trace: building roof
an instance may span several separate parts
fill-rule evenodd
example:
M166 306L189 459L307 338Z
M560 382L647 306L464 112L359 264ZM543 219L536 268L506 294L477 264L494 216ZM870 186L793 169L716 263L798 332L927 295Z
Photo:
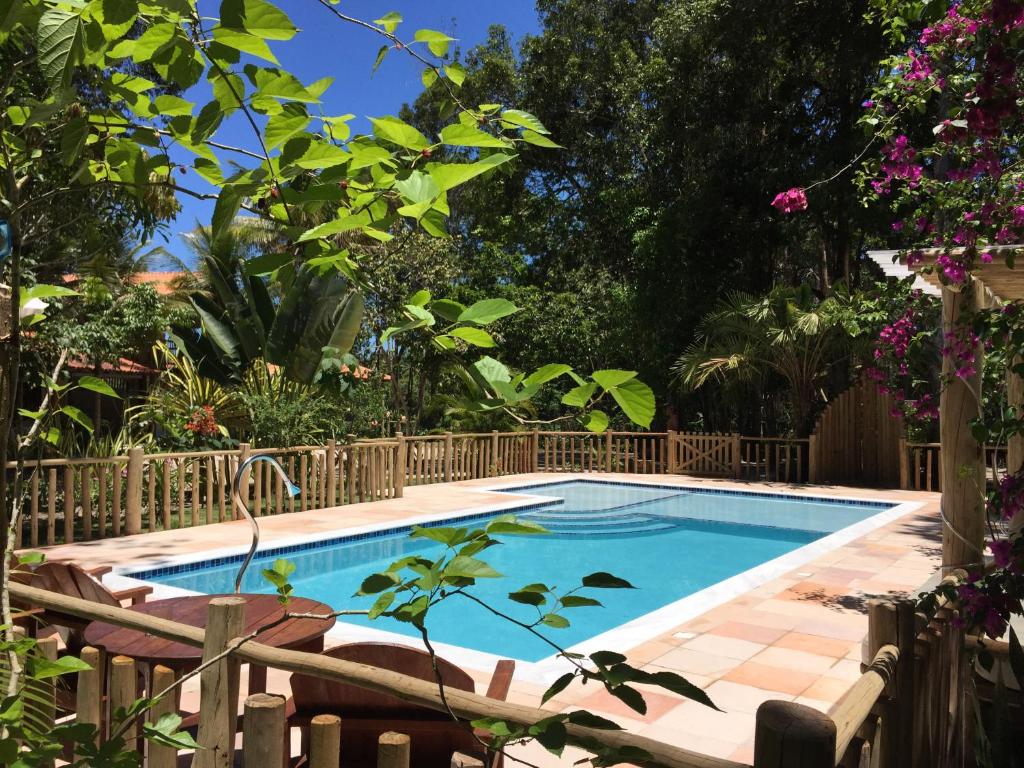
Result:
M158 370L121 356L116 362L104 362L100 364L98 372L94 364L81 356L67 359L66 366L69 370L82 374L111 375L156 375Z
M131 274L128 279L131 285L151 284L158 294L165 296L175 292L179 281L186 277L188 273L181 271L145 271ZM73 273L63 275L63 282L70 284L77 283L82 277Z

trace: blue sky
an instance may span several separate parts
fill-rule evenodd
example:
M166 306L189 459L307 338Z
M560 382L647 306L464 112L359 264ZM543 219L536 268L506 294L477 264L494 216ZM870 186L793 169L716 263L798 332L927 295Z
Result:
M366 117L395 113L403 103L413 101L423 88L420 78L422 69L410 56L391 51L379 69L371 76L372 63L384 39L372 32L339 21L314 0L276 0L302 31L291 41L271 45L282 66L306 84L329 75L336 79L324 96L323 113L331 115L356 114L352 127L356 133L370 130ZM341 0L337 8L350 16L371 21L392 10L405 18L396 33L403 39L410 39L417 28L437 29L457 39L457 44L464 52L485 39L489 24L503 24L517 43L525 35L539 31L534 0ZM213 205L181 195L182 211L170 227L169 242L163 243L158 235L156 242L185 260L188 254L178 234L192 229L197 220L208 225ZM252 146L252 134L239 116L234 116L220 127L216 138L229 144ZM200 108L209 98L209 91L203 83L186 96ZM182 179L191 187L209 189L192 174ZM191 156L176 156L182 162L191 162Z

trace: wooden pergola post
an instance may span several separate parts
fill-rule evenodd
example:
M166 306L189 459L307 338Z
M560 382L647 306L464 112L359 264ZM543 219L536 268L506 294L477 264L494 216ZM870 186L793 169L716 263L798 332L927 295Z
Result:
M942 544L944 570L981 562L984 544L985 522L983 501L984 477L983 448L971 433L970 422L980 415L980 391L983 362L983 350L979 344L975 350L975 375L966 381L954 375L960 364L952 356L944 355L942 365L943 377L946 383L940 396L940 421L942 510L944 517ZM971 291L954 291L948 286L942 287L942 328L944 345L948 333L958 334L961 329L961 316L973 300L975 307L984 306L985 290L980 280L974 280Z

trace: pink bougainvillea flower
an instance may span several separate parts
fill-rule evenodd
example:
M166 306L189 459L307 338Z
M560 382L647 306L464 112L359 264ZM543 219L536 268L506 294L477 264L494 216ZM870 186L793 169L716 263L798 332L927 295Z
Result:
M785 213L791 213L806 210L808 206L806 194L804 189L795 187L776 195L771 204L772 206Z

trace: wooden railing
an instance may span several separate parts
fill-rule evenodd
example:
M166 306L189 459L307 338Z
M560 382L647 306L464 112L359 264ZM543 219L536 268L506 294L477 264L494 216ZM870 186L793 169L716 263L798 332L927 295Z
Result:
M17 602L92 621L99 620L203 649L203 660L208 661L226 654L223 659L206 667L200 674L200 705L202 713L197 739L202 748L192 768L233 763L230 758L235 741L237 703L230 693L237 695L239 664L243 662L349 684L398 697L418 706L453 714L464 722L489 717L526 727L552 715L552 711L498 700L448 687L441 696L437 683L372 666L315 654L268 647L255 640L243 642L230 632L231 601L241 598L216 598L211 601L205 629L117 607L107 606L19 584L10 584L11 595ZM87 648L83 651L93 669L78 673L76 719L101 727L111 719L103 714L127 706L141 695L135 661L126 656L114 657L105 664L97 649ZM281 768L286 731L284 698L257 694L246 699L242 732L243 765L247 768ZM639 749L651 755L651 764L668 768L748 768L742 764L704 755L623 730L600 729L566 722L567 742L584 747L597 746ZM307 758L311 767L338 766L337 740L344 737L344 724L336 719L323 726L331 730L330 739L309 739ZM173 749L149 746L144 765L148 768L171 768L178 758ZM152 692L175 681L173 671L158 665L148 677ZM382 763L378 757L378 768L408 768L408 740L392 739L406 745L397 761ZM56 655L56 641L41 641L44 652ZM176 697L168 696L160 706L167 712ZM317 742L331 743L330 753L323 745ZM216 756L216 762L204 762Z
M941 492L941 443L915 443L900 441L900 487L904 489L935 492ZM986 478L1001 478L1006 472L1007 446L986 446L982 447Z
M257 517L401 497L405 486L487 478L534 472L618 472L640 474L686 474L748 481L815 482L814 439L741 436L736 434L661 432L563 432L535 431L405 436L399 433L392 439L257 449L244 444L235 449L178 453L145 454L140 448L110 458L48 459L23 466L24 515L17 545L34 547L195 526L236 519L230 487L239 464L255 451L276 457L300 489L293 498L269 464L254 464L241 486L246 503ZM904 450L908 467L918 467L916 455L932 447L913 445ZM933 475L922 469L914 474L929 488ZM925 461L938 461L929 453Z

